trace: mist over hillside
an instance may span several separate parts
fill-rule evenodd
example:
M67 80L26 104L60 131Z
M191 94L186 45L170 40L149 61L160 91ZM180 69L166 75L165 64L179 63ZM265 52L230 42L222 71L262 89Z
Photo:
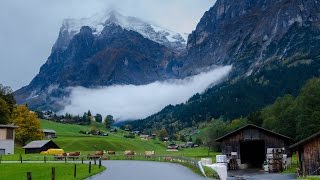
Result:
M215 85L228 75L232 68L232 66L225 66L223 67L218 67L203 73L183 79L175 80L159 81L144 85L116 85L96 88L72 87L69 88L71 92L69 97L64 100L66 104L64 109L60 113L81 114L89 110L94 113L98 113L103 115L112 114L116 120L132 120L145 118L159 111L169 104L175 105L186 102L193 94L204 92L208 87Z

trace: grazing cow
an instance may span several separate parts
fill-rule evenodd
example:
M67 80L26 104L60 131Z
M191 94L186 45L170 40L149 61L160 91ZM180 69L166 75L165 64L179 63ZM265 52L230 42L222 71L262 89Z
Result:
M132 159L134 157L135 153L134 151L128 150L124 152L126 160L127 159Z
M103 154L104 156L104 151L97 151L93 154L88 154L87 159L93 160L91 159L97 159L102 158Z
M69 152L71 153L67 153L67 157L74 160L79 158L80 156L80 152Z
M96 150L95 155L102 155L100 156L104 155L104 151L97 151Z
M111 155L115 155L117 153L114 151L107 151L107 154Z
M151 158L155 156L155 151L145 151L145 158Z

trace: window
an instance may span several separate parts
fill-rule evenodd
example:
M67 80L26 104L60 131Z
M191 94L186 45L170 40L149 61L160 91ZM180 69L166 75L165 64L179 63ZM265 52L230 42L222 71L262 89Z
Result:
M13 129L7 129L7 139L8 139L12 140L13 138Z

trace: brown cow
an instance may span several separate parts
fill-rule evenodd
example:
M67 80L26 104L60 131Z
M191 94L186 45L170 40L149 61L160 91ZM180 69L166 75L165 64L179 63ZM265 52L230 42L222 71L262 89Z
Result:
M131 150L127 150L123 153L125 154L125 158L128 159L133 159L133 158L135 154L135 152Z
M111 155L115 155L117 153L114 151L107 151L107 154Z

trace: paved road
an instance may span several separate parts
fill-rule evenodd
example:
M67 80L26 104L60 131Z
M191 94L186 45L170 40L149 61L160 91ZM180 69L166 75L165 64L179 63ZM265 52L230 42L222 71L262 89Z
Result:
M178 164L158 162L138 161L103 161L102 164L108 168L100 174L94 176L88 179L89 180L148 180L204 180L209 180L194 173L189 169L183 166Z
M228 171L228 180L237 180L241 179L252 180L291 180L296 179L296 178L295 174L286 174L270 173L266 173L262 171L251 169L253 170L246 170L232 171Z

